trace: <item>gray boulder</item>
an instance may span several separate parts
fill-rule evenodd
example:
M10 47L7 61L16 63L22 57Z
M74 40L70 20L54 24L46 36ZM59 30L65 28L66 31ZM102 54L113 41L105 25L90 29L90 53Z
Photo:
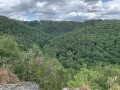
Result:
M0 84L0 90L43 90L41 89L40 89L39 85L35 83L29 82L19 82L21 83L13 84Z

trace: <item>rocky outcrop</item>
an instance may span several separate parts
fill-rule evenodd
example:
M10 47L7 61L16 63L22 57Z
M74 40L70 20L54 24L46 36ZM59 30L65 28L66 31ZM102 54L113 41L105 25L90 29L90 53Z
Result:
M20 82L22 83L12 84L0 84L0 90L43 90L38 87L40 86L36 84L31 82Z
M82 88L64 88L61 90L92 90L86 87L84 87Z
M0 68L0 90L42 90L38 87L40 86L35 83L29 82L20 82L18 78L15 74L12 73L12 71L2 68Z

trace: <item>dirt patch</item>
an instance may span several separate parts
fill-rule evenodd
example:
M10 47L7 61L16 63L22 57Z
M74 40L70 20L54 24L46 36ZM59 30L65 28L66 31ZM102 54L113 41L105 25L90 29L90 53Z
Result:
M19 82L19 81L18 77L9 70L3 69L5 68L0 68L0 84L14 84L18 82Z

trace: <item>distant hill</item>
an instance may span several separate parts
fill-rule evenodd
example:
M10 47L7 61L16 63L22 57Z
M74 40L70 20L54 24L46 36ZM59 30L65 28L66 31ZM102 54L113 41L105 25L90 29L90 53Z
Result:
M8 72L5 70L10 70L10 72L6 73L1 72L2 79L1 83L7 83L12 81L14 84L13 79L9 78L5 81L7 77L12 75L8 75L11 71L16 74L20 81L30 81L39 84L42 89L47 90L61 90L65 87L73 87L73 89L77 87L104 90L109 90L112 88L116 90L120 87L120 30L120 20L90 20L81 22L65 21L20 21L12 19L2 16L0 16L0 67L6 68L0 71ZM32 83L24 83L31 85L30 90L34 85ZM7 89L2 84L1 87ZM20 85L19 83L14 85ZM10 87L14 88L13 86ZM29 87L24 86L27 88Z
M71 31L76 29L84 27L88 25L95 25L93 24L103 21L101 20L94 20L82 22L65 21L27 21L25 22L12 19L10 19L4 16L0 16L0 33L7 34L15 36L15 38L19 45L22 49L26 50L32 46L33 44L37 44L38 45L42 48L44 45L49 43L49 39L50 40L55 37L60 35Z
M20 21L15 20L11 19L6 18L8 17L0 16L0 32L2 32L2 33L11 35L15 36L16 41L18 42L21 48L26 49L29 47L31 47L31 45L35 43L36 44L37 44L42 47L46 42L47 44L47 41L52 37L48 34L47 34L41 30L39 29L33 28L25 24Z
M113 64L117 63L120 64L120 43L120 22L115 22L111 23L104 21L101 22L96 24L92 26L86 26L86 27L75 30L61 35L53 39L52 39L48 45L44 46L44 53L47 53L53 57L55 57L59 59L60 61L64 66L64 67L69 68L79 69L81 67L82 63L85 63L89 65L87 66L92 66L97 64L100 63L103 65L106 65L111 63Z
M23 22L26 24L32 27L34 27L38 29L40 29L46 33L51 35L53 38L62 34L65 33L69 32L76 29L84 27L90 25L95 25L93 24L103 21L101 20L91 20L89 21L81 22L67 21L29 21Z
M68 21L70 22L66 21L32 21L30 22L23 22L26 24L36 28L39 29L39 28L46 33L47 33L54 37L62 34L73 30L77 28L80 28L83 24L80 22L76 22Z

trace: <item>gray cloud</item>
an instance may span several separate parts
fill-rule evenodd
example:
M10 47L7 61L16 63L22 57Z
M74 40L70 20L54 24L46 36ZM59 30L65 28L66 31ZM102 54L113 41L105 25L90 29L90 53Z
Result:
M101 0L99 0L84 0L84 2L97 2Z
M28 20L32 18L28 16L30 14L35 16L34 19L47 20L76 20L74 21L82 20L105 17L109 15L118 14L118 12L120 12L119 8L120 0L115 0L104 3L103 4L101 0L8 0L0 0L0 15L5 15L11 18L12 18L20 20Z
M89 5L92 5L97 3L102 0L85 0L83 1Z

